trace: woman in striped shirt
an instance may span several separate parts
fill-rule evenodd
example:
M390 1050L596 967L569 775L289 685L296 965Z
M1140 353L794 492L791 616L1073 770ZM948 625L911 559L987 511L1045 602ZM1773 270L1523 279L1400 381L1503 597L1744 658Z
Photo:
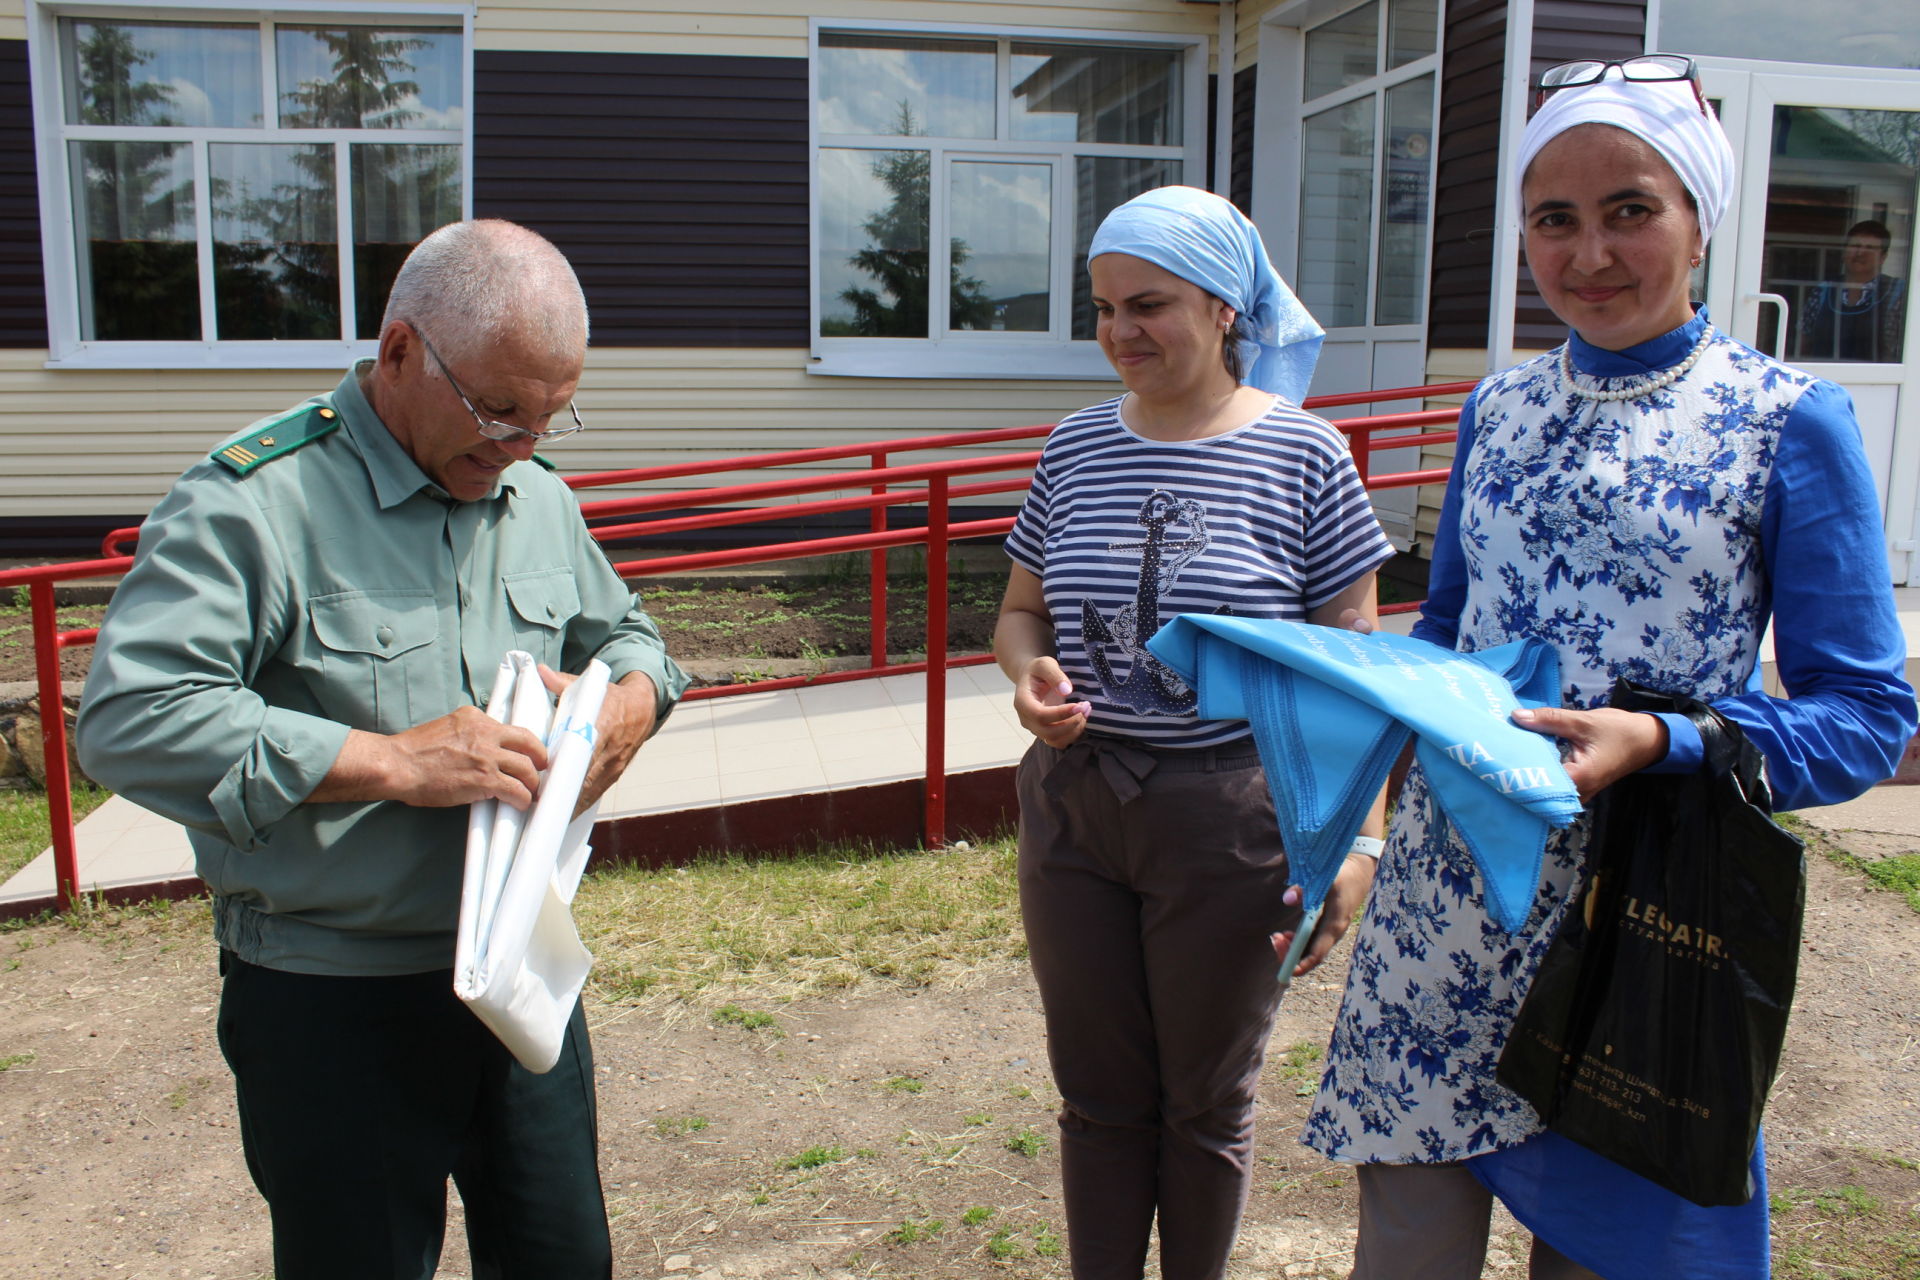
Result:
M1391 554L1340 433L1299 408L1322 334L1269 264L1255 228L1224 199L1187 187L1151 191L1113 211L1088 253L1100 343L1128 393L1070 416L1050 435L1007 549L1013 563L994 643L1021 721L1037 738L1019 768L1021 898L1062 1106L1063 1178L1074 1276L1139 1279L1157 1214L1163 1277L1222 1276L1249 1190L1253 1103L1280 990L1272 962L1301 916L1248 724L1198 719L1193 691L1144 649L1162 622L1183 611L1371 627L1375 614L1375 571ZM1354 856L1338 879L1297 973L1324 960L1371 883L1373 861ZM1380 835L1377 810L1364 835Z

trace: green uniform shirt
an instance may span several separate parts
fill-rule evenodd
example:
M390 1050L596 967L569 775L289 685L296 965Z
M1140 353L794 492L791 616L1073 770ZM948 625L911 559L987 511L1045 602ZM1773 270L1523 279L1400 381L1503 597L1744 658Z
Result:
M389 735L486 700L504 651L522 648L555 669L578 673L593 656L609 664L614 679L644 671L658 688L662 719L687 685L652 624L589 534L572 493L556 477L530 461L512 464L488 499L454 502L408 457L365 399L355 372L293 414L251 428L181 477L142 527L135 565L114 595L92 664L77 731L83 769L107 787L189 828L200 874L214 893L218 941L252 964L314 974L383 976L451 967L461 888L467 810L386 803L302 803L333 765L351 727ZM339 425L288 452L288 442L329 426Z

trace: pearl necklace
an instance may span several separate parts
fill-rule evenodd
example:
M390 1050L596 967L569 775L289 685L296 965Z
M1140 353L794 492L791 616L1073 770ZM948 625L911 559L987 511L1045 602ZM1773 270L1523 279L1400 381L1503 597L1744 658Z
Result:
M1715 335L1713 325L1707 324L1695 345L1683 361L1660 374L1618 389L1595 390L1586 388L1577 383L1571 356L1571 339L1561 348L1561 363L1563 376L1569 390L1578 397L1592 401L1615 402L1640 398L1662 390L1681 379L1698 363Z

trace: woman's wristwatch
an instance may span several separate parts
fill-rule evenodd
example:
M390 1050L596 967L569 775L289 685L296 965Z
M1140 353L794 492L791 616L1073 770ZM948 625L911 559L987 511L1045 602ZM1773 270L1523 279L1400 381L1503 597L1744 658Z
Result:
M1379 862L1384 846L1384 840L1380 838L1361 836L1355 836L1346 856L1359 856Z

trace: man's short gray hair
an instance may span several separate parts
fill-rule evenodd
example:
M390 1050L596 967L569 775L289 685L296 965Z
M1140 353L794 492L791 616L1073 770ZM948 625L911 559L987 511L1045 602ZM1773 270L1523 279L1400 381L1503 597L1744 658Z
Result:
M571 265L553 244L536 232L509 221L488 219L448 224L423 239L405 260L392 287L383 318L382 332L397 319L425 332L438 350L456 364L478 359L489 345L510 334L523 333L556 359L578 359L587 347L588 325L584 296Z

